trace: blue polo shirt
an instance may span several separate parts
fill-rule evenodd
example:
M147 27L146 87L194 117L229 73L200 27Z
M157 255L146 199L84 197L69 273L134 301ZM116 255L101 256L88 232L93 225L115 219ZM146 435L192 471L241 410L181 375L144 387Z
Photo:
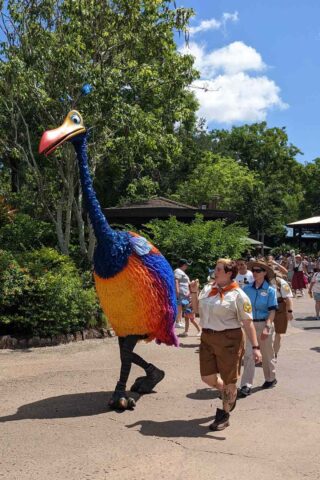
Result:
M252 314L254 320L263 320L269 317L269 310L276 310L278 305L277 298L276 289L272 286L265 280L262 285L257 289L254 282L249 285L245 285L243 289L249 298L251 302L252 306Z

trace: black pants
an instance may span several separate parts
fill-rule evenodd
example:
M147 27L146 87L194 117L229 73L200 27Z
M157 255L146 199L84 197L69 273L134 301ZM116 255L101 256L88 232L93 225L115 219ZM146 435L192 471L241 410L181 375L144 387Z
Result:
M119 337L118 339L120 350L121 365L120 378L118 382L116 387L116 391L126 391L126 386L130 372L132 363L136 364L142 368L147 372L152 365L146 362L145 360L135 353L133 351L138 341L147 337L141 335L131 335L124 337Z

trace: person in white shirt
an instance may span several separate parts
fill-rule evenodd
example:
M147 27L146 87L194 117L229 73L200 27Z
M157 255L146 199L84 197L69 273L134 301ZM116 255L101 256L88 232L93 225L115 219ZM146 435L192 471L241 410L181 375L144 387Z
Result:
M192 309L190 286L190 279L186 272L187 268L193 263L185 259L180 259L178 265L174 272L176 291L178 310L176 321L176 328L185 328L184 332L178 336L183 337L187 337L189 329L190 322L194 325L197 330L199 337L201 334L201 330L195 319L195 313ZM182 323L182 319L183 315L185 320L185 327Z
M309 293L311 297L313 295L315 302L316 319L320 321L320 271L314 273L309 286Z
M235 279L241 288L242 288L247 284L253 283L254 280L252 272L248 270L246 261L243 259L239 259L236 261L238 269L238 273Z
M178 312L176 320L176 328L184 328L184 324L183 326L182 321L183 301L189 300L190 294L189 283L190 285L190 279L186 272L187 268L192 264L185 259L180 259L178 263L178 267L174 271L175 285L176 289L176 293L178 308Z
M236 262L226 259L218 259L215 269L215 283L205 285L198 298L198 302L202 331L200 349L200 371L203 382L210 386L219 390L222 395L222 409L217 408L214 422L208 427L213 431L219 431L229 426L230 412L236 407L237 389L236 384L240 374L241 362L244 351L244 340L243 327L252 345L252 354L255 362L261 362L261 355L255 330L252 319L252 307L249 299L235 280L238 270Z

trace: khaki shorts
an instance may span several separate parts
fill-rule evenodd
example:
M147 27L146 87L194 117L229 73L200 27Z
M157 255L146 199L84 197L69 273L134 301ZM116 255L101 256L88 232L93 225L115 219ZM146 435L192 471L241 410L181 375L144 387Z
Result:
M200 370L201 376L207 376L219 373L225 385L236 383L240 375L241 361L244 354L244 335L241 328L238 329L226 330L219 332L216 331L210 332L203 331L201 336L200 353Z

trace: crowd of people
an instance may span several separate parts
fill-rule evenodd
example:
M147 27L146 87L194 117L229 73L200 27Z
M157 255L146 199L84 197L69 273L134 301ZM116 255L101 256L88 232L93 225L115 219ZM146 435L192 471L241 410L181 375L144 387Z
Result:
M214 270L210 270L207 282L200 290L199 280L191 280L186 272L191 264L187 259L181 259L175 273L178 313L176 327L185 329L179 337L185 337L189 335L190 322L196 328L200 341L200 375L204 383L219 390L222 401L222 408L217 408L215 418L209 429L219 432L229 425L230 414L235 407L238 398L247 398L252 392L256 364L261 363L265 379L261 389L272 389L277 385L276 368L282 337L286 332L288 324L293 318L293 296L304 295L304 290L308 287L309 293L315 300L316 319L319 319L320 307L320 262L292 251L288 254L280 255L275 258L271 255L266 258L259 256L255 258L234 260L226 259L218 259ZM236 385L240 375L242 364L243 368L239 390Z

